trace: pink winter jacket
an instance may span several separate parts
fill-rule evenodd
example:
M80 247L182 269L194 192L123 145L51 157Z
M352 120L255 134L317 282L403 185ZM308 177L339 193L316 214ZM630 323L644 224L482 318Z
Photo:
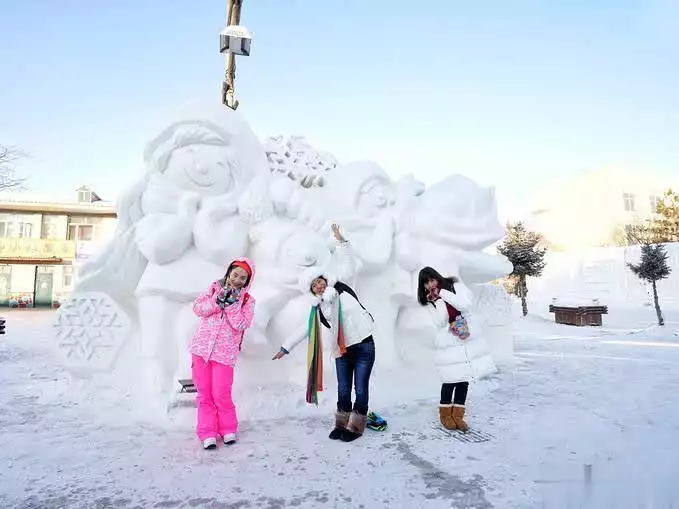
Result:
M194 301L193 308L194 313L200 318L200 323L192 339L190 353L201 357L207 362L211 360L231 367L235 366L238 355L241 349L242 339L245 332L251 325L253 320L255 300L248 292L254 278L255 273L253 264L248 258L239 258L233 261L244 261L250 266L252 273L248 285L244 288L239 300L222 310L217 304L216 300L223 284L223 280L219 280L212 283L209 290Z

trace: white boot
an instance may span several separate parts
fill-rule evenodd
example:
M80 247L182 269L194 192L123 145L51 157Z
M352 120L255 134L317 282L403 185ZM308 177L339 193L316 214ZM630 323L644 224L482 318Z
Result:
M232 445L236 443L237 439L236 434L234 433L229 433L224 436L223 439L225 445Z
M203 440L202 444L204 449L207 450L216 449L217 445L217 441L215 437L210 437Z

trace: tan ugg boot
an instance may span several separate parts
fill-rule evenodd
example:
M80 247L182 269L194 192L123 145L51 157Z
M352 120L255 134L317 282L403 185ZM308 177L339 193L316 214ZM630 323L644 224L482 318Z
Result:
M341 439L344 442L349 442L353 441L362 436L366 426L367 422L367 416L360 414L356 412L352 412L349 418L349 421L346 428L342 434Z
M452 410L452 418L454 421L457 428L458 429L464 432L468 431L469 427L464 420L465 411L465 407L461 405L453 405Z
M440 405L439 408L440 422L443 427L448 430L453 430L458 429L452 416L452 405L448 404L449 405Z
M349 422L350 414L349 412L337 411L335 417L335 428L330 432L329 438L333 440L339 440L341 437Z

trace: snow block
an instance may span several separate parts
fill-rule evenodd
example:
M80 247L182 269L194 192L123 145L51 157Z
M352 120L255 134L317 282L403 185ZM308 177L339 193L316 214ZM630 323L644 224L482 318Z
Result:
M68 367L82 371L106 371L111 370L130 333L130 319L107 294L96 292L87 292L75 295L64 303L57 312L54 328L59 349Z

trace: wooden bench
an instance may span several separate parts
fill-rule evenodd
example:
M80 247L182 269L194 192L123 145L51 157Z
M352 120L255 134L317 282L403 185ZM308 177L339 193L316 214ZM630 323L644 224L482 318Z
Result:
M192 379L179 379L178 381L181 387L180 392L181 394L182 392L189 393L195 393L198 391L197 390L194 383Z
M602 326L602 315L608 313L608 306L596 305L569 306L565 305L549 305L549 313L555 313L555 322L558 324L563 324L577 326Z

